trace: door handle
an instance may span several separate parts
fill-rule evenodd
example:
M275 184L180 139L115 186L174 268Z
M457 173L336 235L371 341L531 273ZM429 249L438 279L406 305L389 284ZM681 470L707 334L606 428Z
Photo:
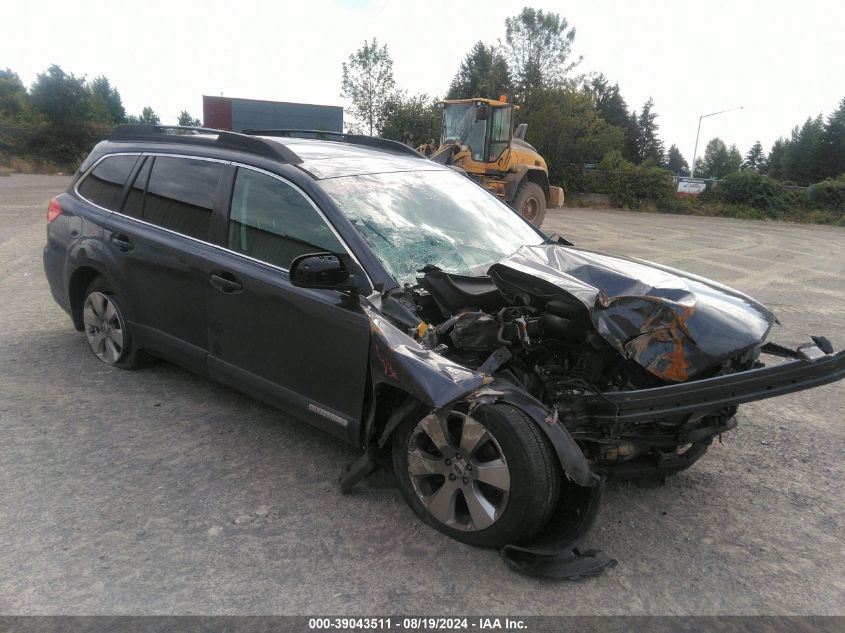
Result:
M129 238L122 234L112 234L110 240L120 251L125 252L132 250L134 248L134 244Z
M235 294L242 292L244 286L234 276L229 273L223 272L212 273L210 277L210 281L213 286L224 293Z

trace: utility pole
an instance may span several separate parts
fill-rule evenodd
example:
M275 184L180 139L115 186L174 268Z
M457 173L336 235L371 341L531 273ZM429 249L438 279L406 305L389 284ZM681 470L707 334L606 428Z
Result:
M695 164L697 153L697 148L699 140L700 131L702 119L724 113L744 108L744 105L732 108L699 116L699 121L694 151L690 168L691 173L690 178L694 178L695 168Z

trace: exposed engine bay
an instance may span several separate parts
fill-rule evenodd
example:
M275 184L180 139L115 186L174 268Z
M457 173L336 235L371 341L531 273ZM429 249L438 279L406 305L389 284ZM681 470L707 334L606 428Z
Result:
M394 290L383 299L382 311L426 348L469 369L490 373L534 397L554 412L572 411L585 396L602 398L755 369L765 338L776 319L768 310L748 297L710 281L631 260L549 245L526 247L492 267L485 278L450 274L430 265L420 270L417 285ZM581 448L594 471L605 477L662 477L688 467L706 451L713 438L734 427L735 404L710 410L611 424L592 419L561 416L561 421Z

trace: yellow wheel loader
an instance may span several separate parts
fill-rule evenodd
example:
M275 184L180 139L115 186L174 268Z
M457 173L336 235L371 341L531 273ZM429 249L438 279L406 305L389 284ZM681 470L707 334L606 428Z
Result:
M534 147L524 140L528 125L524 123L513 129L514 105L503 100L471 99L440 101L443 111L440 143L431 141L419 147L418 151L433 161L458 168L508 204L524 217L538 227L542 225L548 207L563 207L564 195L563 189L549 185L547 164Z

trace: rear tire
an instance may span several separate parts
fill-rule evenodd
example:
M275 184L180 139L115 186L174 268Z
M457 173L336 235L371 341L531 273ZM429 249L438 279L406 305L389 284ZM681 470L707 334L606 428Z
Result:
M546 200L544 192L541 186L534 182L524 180L519 186L516 193L513 204L513 208L524 218L539 228L541 227L546 215Z
M83 326L90 346L94 354L104 363L123 369L136 369L140 364L140 354L136 347L119 297L109 286L105 279L98 277L91 282L85 291L83 302Z
M399 427L393 437L393 464L400 489L407 502L422 521L454 539L476 546L495 547L527 541L545 527L554 511L560 494L561 472L556 456L547 438L531 419L518 409L504 404L478 406L469 416L466 408L411 418Z

